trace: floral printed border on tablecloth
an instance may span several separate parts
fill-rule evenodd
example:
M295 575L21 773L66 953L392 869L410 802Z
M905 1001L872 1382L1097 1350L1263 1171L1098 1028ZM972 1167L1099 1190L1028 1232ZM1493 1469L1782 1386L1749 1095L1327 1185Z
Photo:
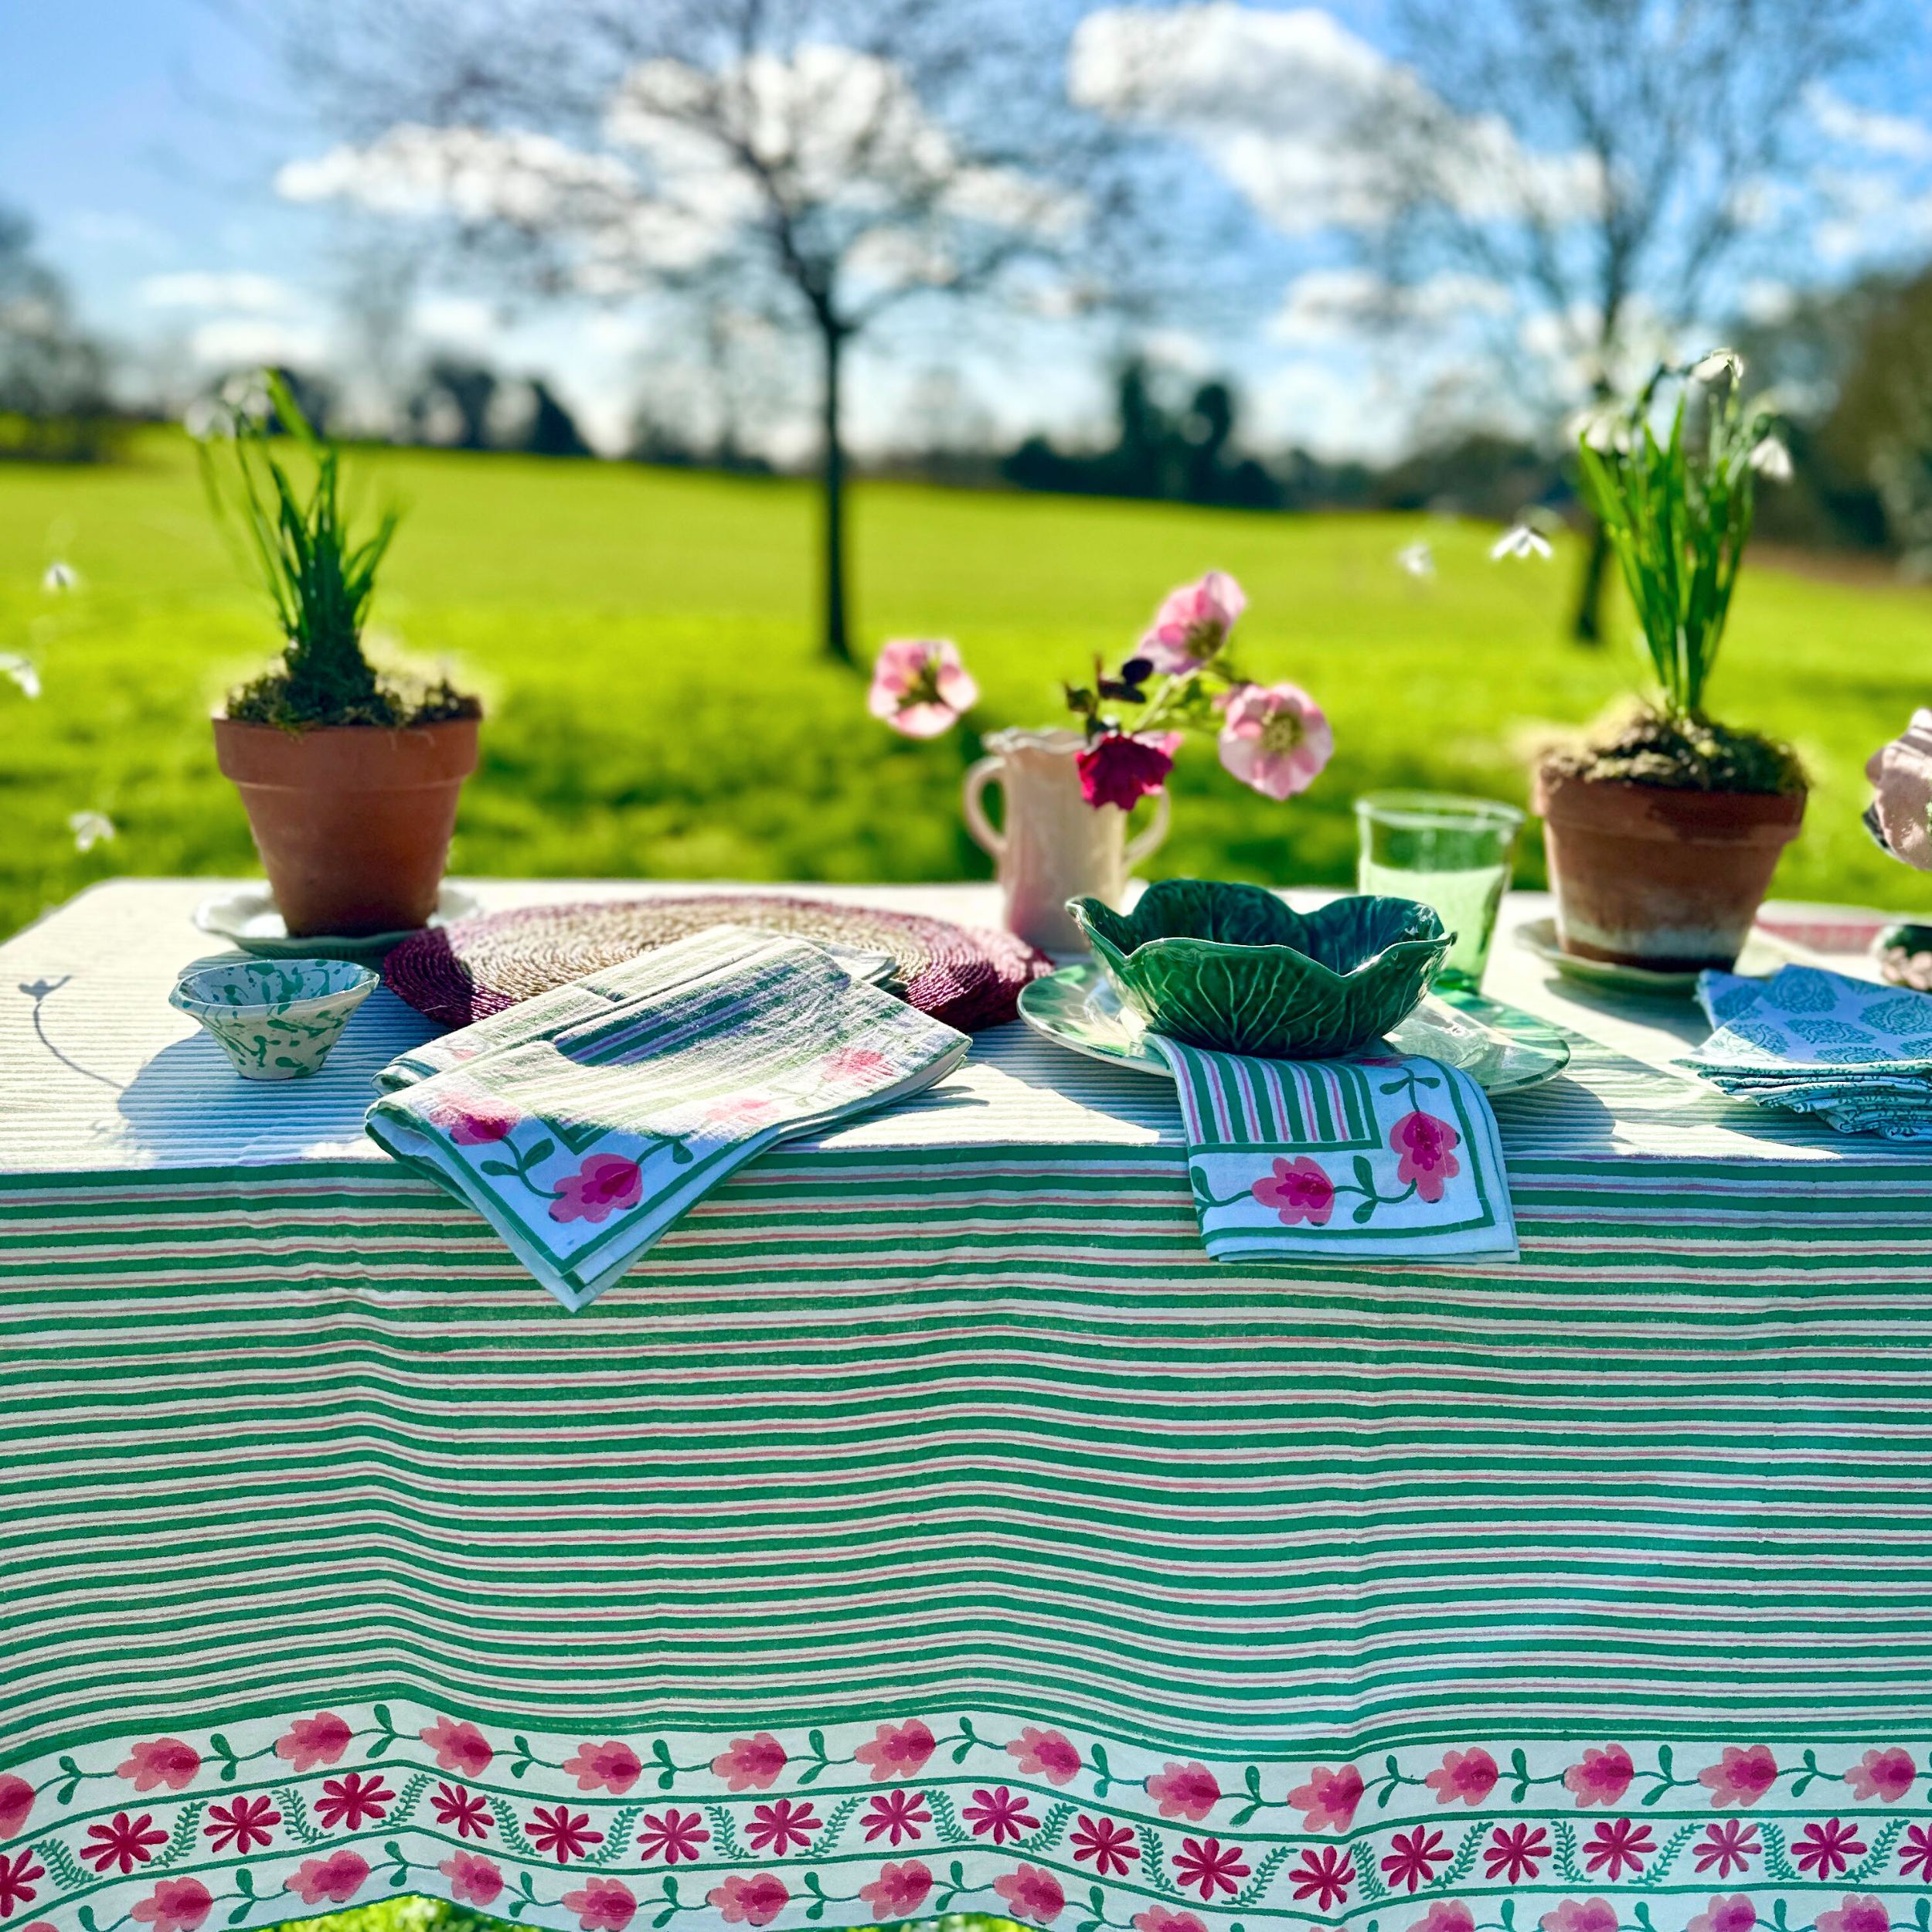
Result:
M1932 1930L1932 1749L1916 1740L1830 1746L1772 1743L1502 1742L1287 1766L1180 1759L1005 1717L923 1715L826 1732L537 1736L445 1711L345 1703L207 1732L145 1735L36 1760L0 1774L0 1921L9 1932L185 1932L270 1923L408 1893L429 1893L557 1932L621 1932L676 1927L842 1927L979 1910L1065 1932L1226 1932L1259 1922L1417 1932L1886 1932L1894 1925Z

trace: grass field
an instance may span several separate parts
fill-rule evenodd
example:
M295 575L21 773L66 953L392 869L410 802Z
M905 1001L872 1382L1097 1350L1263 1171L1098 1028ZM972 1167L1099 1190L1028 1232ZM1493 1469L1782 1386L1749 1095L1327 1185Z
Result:
M903 743L865 716L859 681L819 658L811 644L813 500L804 485L591 464L408 451L369 459L410 509L375 620L420 661L449 663L486 695L485 763L466 794L453 866L477 872L849 880L981 876L986 863L959 828L956 788L978 739ZM1053 720L1057 679L1129 643L1166 587L1212 565L1235 572L1250 593L1243 649L1259 674L1301 682L1329 710L1340 749L1313 791L1284 805L1259 798L1219 771L1209 747L1190 747L1175 777L1175 832L1150 873L1209 873L1283 883L1346 880L1352 866L1352 797L1370 784L1423 784L1522 798L1522 746L1544 725L1586 721L1622 688L1628 649L1590 655L1563 641L1561 616L1575 562L1489 563L1487 528L1414 517L1296 517L868 484L855 493L856 621L867 651L893 634L951 634L983 685L979 727ZM210 526L185 440L155 431L127 466L88 470L0 465L0 651L27 650L40 664L45 696L33 703L0 681L0 932L108 874L253 871L240 807L214 768L206 716L223 690L277 648L264 607ZM1723 716L1791 736L1818 777L1807 832L1784 859L1777 891L1922 910L1932 889L1875 851L1859 827L1863 758L1932 695L1932 592L1828 583L1763 567L1746 573L1713 701ZM82 855L66 823L80 809L105 811L120 836ZM1418 535L1434 544L1440 574L1419 583L1395 568L1392 553ZM55 556L83 573L78 594L47 597L39 577ZM1541 851L1530 845L1519 877L1540 883Z

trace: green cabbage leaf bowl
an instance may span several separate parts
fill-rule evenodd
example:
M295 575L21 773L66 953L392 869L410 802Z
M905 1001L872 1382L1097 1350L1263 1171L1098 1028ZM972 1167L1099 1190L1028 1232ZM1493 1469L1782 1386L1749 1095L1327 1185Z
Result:
M1308 914L1298 913L1270 892L1250 885L1179 879L1151 885L1129 914L1119 914L1096 897L1072 899L1067 905L1121 999L1153 1031L1195 1046L1265 1057L1306 1060L1341 1056L1376 1039L1403 1020L1425 996L1454 940L1434 909L1409 900L1364 896L1341 897Z

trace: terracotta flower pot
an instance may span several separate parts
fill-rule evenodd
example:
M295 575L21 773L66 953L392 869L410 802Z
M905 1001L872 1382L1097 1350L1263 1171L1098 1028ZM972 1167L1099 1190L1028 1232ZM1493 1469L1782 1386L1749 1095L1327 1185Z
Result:
M1556 897L1558 935L1563 950L1581 956L1664 971L1730 968L1744 944L1782 849L1798 832L1805 805L1804 794L1709 792L1583 779L1545 769L1538 773L1533 808L1543 818L1549 876Z
M270 726L216 717L213 721L218 766L239 789L277 906L291 935L359 935L423 927L434 908L454 828L461 783L477 764L478 719L466 717L398 730L362 726L320 727L296 733Z

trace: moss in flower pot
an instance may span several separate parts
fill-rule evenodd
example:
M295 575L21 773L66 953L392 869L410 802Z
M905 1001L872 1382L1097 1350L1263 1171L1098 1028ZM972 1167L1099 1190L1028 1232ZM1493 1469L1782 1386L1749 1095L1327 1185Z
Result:
M1068 903L1121 999L1155 1031L1194 1045L1274 1058L1326 1058L1353 1050L1396 1026L1423 999L1454 941L1434 909L1407 900L1361 896L1341 897L1308 914L1298 913L1271 893L1250 885L1186 879L1160 882L1145 890L1131 914L1119 914L1095 897Z
M384 510L366 536L353 536L341 499L341 450L314 432L284 383L267 372L255 393L219 412L199 444L204 480L218 518L236 525L269 593L286 643L279 664L232 695L214 726L219 764L240 791L278 906L291 935L357 935L422 926L434 906L464 779L474 768L480 702L442 682L414 689L379 675L364 655L361 635L379 569L397 529L398 512ZM314 465L315 482L304 495L282 460L270 430L270 412Z
M1583 493L1616 556L1636 614L1655 691L1642 709L1593 742L1544 759L1537 774L1534 805L1542 815L1561 944L1579 955L1662 970L1730 968L1742 947L1784 845L1798 835L1808 781L1789 747L1710 719L1703 706L1752 524L1759 476L1788 474L1788 462L1768 409L1743 407L1740 359L1721 350L1690 368L1659 369L1628 406L1601 416L1585 430L1578 450ZM1668 379L1682 384L1667 440L1660 440L1651 420L1659 389Z

